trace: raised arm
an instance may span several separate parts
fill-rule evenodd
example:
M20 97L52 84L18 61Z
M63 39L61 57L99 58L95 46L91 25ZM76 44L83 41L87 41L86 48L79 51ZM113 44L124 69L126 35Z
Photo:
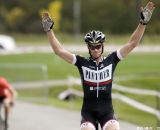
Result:
M140 42L143 36L146 26L150 19L153 11L154 11L155 8L153 3L152 2L148 2L145 8L143 9L142 7L141 12L141 17L140 22L138 26L131 36L127 44L123 46L120 50L120 53L123 58L127 56Z
M69 63L72 63L74 58L73 54L70 52L64 49L62 45L58 40L55 35L52 29L54 23L50 17L49 17L48 13L44 13L42 17L42 24L45 31L46 33L47 31L47 35L52 48L56 55L57 55Z
M10 92L12 96L12 100L16 100L15 99L18 95L17 91L10 85L10 87L8 89Z

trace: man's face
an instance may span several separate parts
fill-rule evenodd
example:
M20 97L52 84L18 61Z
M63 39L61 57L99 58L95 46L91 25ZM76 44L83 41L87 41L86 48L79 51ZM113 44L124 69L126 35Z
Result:
M102 52L102 44L100 44L95 46L91 45L88 45L88 47L90 51L91 55L93 59L100 57L100 56Z

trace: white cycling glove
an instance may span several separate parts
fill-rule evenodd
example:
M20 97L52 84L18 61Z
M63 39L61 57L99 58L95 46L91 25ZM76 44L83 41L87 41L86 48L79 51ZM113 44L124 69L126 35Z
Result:
M141 9L140 19L140 23L143 25L147 25L151 18L153 10L154 10L154 6L152 10L149 6L149 4L153 4L154 3L150 3L146 5L144 9Z
M48 14L49 13L44 13L43 17L42 18L42 25L45 32L48 32L53 28L54 22L50 17Z

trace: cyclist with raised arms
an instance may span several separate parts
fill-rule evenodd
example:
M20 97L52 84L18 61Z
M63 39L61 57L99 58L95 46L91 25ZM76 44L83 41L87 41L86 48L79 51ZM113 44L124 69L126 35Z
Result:
M100 123L102 130L120 130L119 124L114 116L114 112L112 104L112 99L111 92L112 88L113 74L117 65L119 61L126 57L139 43L144 33L147 24L150 20L153 11L155 7L152 2L148 2L145 8L141 8L141 16L140 21L137 27L131 36L127 44L126 44L119 49L106 56L103 55L104 49L105 36L102 32L93 30L86 34L84 39L89 51L90 57L86 58L78 55L73 54L63 48L63 47L56 37L52 29L54 24L53 20L49 17L48 13L44 13L42 19L42 24L44 29L47 34L49 40L53 50L55 53L57 55L69 63L75 65L78 69L81 77L84 95L83 99L83 103L81 111L82 120L81 121L81 127L80 125L81 130L95 130L97 122Z

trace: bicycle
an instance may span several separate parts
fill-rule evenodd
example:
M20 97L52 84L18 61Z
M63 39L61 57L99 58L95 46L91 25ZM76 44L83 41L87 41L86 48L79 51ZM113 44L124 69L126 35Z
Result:
M0 130L6 130L5 127L4 115L3 104L4 103L0 102Z

